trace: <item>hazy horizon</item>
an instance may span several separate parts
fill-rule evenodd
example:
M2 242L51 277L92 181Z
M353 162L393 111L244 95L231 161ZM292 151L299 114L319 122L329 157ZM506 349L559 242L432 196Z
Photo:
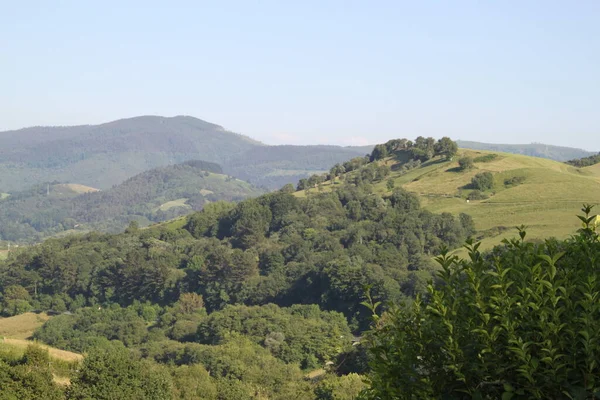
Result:
M3 57L0 78L0 131L36 126L96 124L139 115L191 115L269 144L324 144L357 145L380 143L396 137L434 136L491 143L541 143L600 151L600 115L595 108L600 102L600 35L600 2L589 0L572 4L556 1L509 2L476 4L465 1L432 5L424 3L385 1L369 3L339 1L294 3L267 1L259 5L232 0L216 4L182 1L171 4L149 1L87 3L70 1L53 4L37 1L4 5L0 18L0 47Z
M354 146L358 147L365 146L369 146L379 144L391 139L396 139L400 137L390 137L381 142L377 142L358 144L349 144L329 142L316 142L297 144L299 143L275 143L262 140L242 132L233 131L215 121L211 121L191 115L170 115L172 116L153 114L143 115L119 118L112 120L103 121L96 123L89 123L73 125L42 125L26 126L16 129L0 130L0 133L12 132L24 129L39 127L69 127L91 125L97 125L135 118L146 117L159 117L163 118L190 117L196 118L209 123L219 125L227 131L242 135L258 141L264 144L273 146L290 145L298 146L309 145L317 145ZM463 139L456 136L453 140L469 142L477 142L498 145L520 145L539 144L563 147L570 147L593 152L599 150L582 147L557 145L553 143L545 142L506 142L489 140L484 142L470 139ZM412 137L407 138L412 139Z

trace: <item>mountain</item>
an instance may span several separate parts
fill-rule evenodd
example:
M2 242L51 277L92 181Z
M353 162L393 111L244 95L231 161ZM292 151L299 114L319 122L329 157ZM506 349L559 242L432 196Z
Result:
M346 161L357 156L363 156L370 152L369 147L346 147L319 145L304 146L281 145L281 146L258 146L246 151L233 159L227 161L224 168L230 174L258 185L270 188L279 188L289 183L295 183L311 174L324 172L330 169L335 164Z
M510 153L519 154L530 156L550 159L563 162L574 159L586 157L596 154L592 152L576 148L565 147L542 144L538 143L526 144L496 144L467 141L462 141L457 141L459 147L477 150L483 150Z
M37 185L27 191L17 192L0 201L0 240L21 241L36 241L45 236L92 229L108 232L123 230L132 219L142 226L174 218L201 209L207 203L221 200L236 201L259 195L265 191L253 187L248 183L224 174L219 164L196 160L170 166L153 169L137 175L114 187L104 191L80 185L55 183Z
M286 183L295 183L298 178L327 169L333 164L365 153L363 148L327 146L319 151L312 146L268 146L242 135L231 132L218 125L187 116L166 117L154 116L141 116L102 124L65 127L34 127L11 131L0 132L0 192L11 192L25 189L36 184L50 181L75 182L102 189L107 189L139 173L154 168L199 159L220 164L227 174L241 174L253 183L275 189ZM313 156L315 152L322 155Z
M469 149L459 149L458 154L450 161L438 156L424 162L407 158L406 152L398 152L382 160L352 167L352 171L332 180L330 175L319 180L311 177L309 188L295 193L299 197L333 190L344 182L372 184L374 192L388 197L398 186L417 195L423 208L435 213L468 214L473 218L477 232L477 239L482 240L482 248L488 249L500 243L502 239L517 236L516 226L527 225L527 239L539 239L554 236L562 239L573 233L581 225L573 216L578 214L583 203L598 204L600 197L600 170L598 164L583 168L578 168L556 161L535 157L506 153ZM489 186L483 190L474 190L473 179L489 178ZM460 168L459 159L470 158L474 167L463 170Z

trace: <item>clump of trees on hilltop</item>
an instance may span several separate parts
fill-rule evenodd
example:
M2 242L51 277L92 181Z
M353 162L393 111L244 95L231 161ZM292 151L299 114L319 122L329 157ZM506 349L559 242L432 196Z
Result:
M356 184L362 182L373 183L384 179L390 174L390 167L386 165L378 165L373 162L401 153L403 157L399 157L403 163L403 167L406 171L419 166L423 163L437 156L451 159L458 153L458 144L448 137L444 137L437 141L431 137L427 138L420 136L413 141L406 139L395 139L375 146L371 154L364 157L356 157L346 162L334 165L327 174L315 174L308 178L301 179L295 189L302 190L313 188L328 180L335 180L345 174L357 171L354 175L350 177L352 183Z
M376 161L392 155L396 152L400 151L407 152L411 155L413 160L419 160L423 162L427 161L436 156L442 156L449 159L455 156L458 150L458 144L448 137L444 137L437 141L431 137L426 138L419 135L414 142L407 139L397 139L391 140L383 144L376 145L370 156L370 161Z

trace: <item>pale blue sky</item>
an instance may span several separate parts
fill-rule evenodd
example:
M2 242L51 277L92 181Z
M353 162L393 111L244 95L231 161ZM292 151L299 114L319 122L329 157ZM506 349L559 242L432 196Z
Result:
M144 114L195 116L269 143L328 143L347 144L378 143L394 137L441 136L480 141L526 143L534 141L600 150L600 1L326 1L120 1L0 0L0 131L33 125L66 125L102 122Z

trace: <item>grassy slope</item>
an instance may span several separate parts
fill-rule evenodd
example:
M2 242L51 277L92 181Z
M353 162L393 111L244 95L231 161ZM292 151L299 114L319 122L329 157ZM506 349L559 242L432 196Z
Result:
M571 234L580 226L576 216L580 211L582 203L600 204L600 165L579 169L551 160L512 154L462 149L452 163L434 160L401 176L395 171L389 177L394 180L396 187L402 186L409 191L419 195L423 207L433 212L449 212L453 214L466 213L473 217L478 231L487 233L482 242L482 248L489 248L500 243L503 238L516 236L516 226L526 225L529 239L552 237L564 238ZM491 171L495 177L495 194L486 200L467 202L465 198L468 191L463 188L469 184L473 176L484 171ZM499 155L495 160L485 163L476 163L476 169L464 172L457 172L458 160L463 155L474 157L493 153ZM526 177L524 183L513 187L505 187L504 180L516 176ZM375 184L374 190L382 194L387 192L386 181ZM331 182L327 182L322 186L323 191L331 190ZM304 196L305 192L298 192L297 196ZM385 162L391 165L393 161L389 159Z
M458 164L441 164L435 169L417 181L406 183L405 188L420 195L424 207L435 212L467 213L473 217L478 230L484 231L499 227L511 228L521 225L527 225L528 238L541 238L552 236L563 238L574 232L579 227L579 223L575 216L580 210L582 203L596 203L600 201L600 177L554 161L517 155L502 154L498 159L488 163L477 163L478 169L463 173L448 172ZM496 194L486 200L467 203L464 199L455 197L445 197L459 194L459 188L468 184L473 176L481 171L489 171L495 173L496 185ZM484 239L483 247L488 248L499 243L504 237L516 235L512 229L506 233ZM504 187L504 180L516 176L525 176L524 184L508 188ZM485 152L463 151L474 156ZM410 174L403 178L410 178Z
M33 332L47 321L50 317L44 313L37 314L31 313L27 313L8 318L0 318L0 352L11 355L12 357L21 358L28 346L34 342L29 339L33 334ZM58 349L36 342L38 346L48 350L49 356L53 360L50 364L50 370L52 373L54 382L65 386L70 384L73 371L77 369L79 362L83 360L83 355L68 351Z
M5 347L9 347L18 350L24 351L29 344L33 343L30 339L34 331L41 326L51 317L44 313L37 314L33 313L26 313L17 316L6 318L0 318L0 343ZM67 351L57 349L38 343L41 347L48 349L51 357L57 359L68 362L79 361L83 359L83 355Z

